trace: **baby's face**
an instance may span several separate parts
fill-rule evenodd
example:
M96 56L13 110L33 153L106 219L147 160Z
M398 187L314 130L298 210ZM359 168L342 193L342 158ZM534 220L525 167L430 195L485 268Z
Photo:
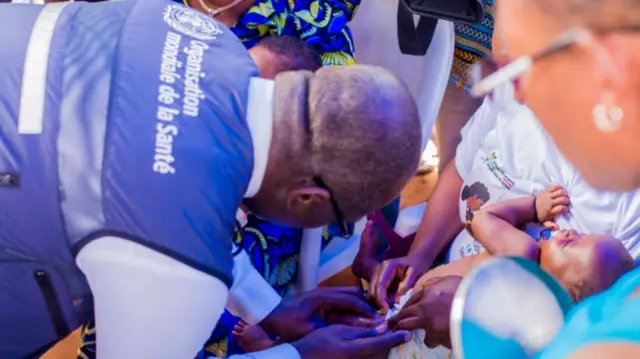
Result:
M603 282L601 276L607 271L600 267L606 266L609 259L606 253L617 253L622 247L618 240L610 236L593 234L583 235L574 230L561 230L547 241L542 242L540 262L541 267L551 274L566 288L570 287L576 279L589 276L595 285Z

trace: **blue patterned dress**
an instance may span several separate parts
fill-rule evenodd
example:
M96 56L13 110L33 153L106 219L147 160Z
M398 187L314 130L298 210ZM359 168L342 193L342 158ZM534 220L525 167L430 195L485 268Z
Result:
M287 35L296 37L305 41L310 45L320 54L325 66L335 66L355 64L353 38L347 25L362 0L256 0L254 5L245 13L231 29L241 40L247 48L251 48L265 37ZM188 4L187 0L173 0L182 3Z

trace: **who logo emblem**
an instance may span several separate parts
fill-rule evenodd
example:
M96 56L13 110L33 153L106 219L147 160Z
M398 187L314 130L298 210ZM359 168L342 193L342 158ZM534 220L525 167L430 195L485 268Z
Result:
M212 40L223 33L216 21L197 11L180 5L168 5L165 9L163 16L165 22L177 31L183 34L203 41Z

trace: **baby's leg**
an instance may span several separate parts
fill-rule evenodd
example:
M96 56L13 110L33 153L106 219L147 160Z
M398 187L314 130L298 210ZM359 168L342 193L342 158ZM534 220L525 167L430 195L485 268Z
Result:
M268 349L274 346L275 342L271 340L269 336L260 326L247 324L243 321L240 321L234 328L233 334L241 346L247 353L260 351Z
M463 277L473 269L477 264L490 257L489 253L485 251L477 255L473 255L465 257L459 259L444 265L442 265L428 271L419 279L414 287L414 292L424 289L428 282L436 278L441 277L454 275Z

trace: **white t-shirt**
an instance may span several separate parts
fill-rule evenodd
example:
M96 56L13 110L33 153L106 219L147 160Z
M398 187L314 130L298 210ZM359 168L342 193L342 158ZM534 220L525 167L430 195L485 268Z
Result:
M561 229L574 229L583 234L594 233L611 235L619 239L636 259L640 257L640 191L617 193L594 190L588 185L573 166L563 157L528 107L515 103L510 88L503 88L491 98L487 98L462 131L463 139L457 150L456 159L457 170L464 182L459 202L460 217L463 223L467 222L480 207L492 203L539 193L551 185L562 185L568 191L571 202L570 214L556 220ZM449 261L473 254L479 254L484 248L474 240L467 229L462 231L456 238L449 253ZM537 239L540 234L541 226L531 225L525 231Z

